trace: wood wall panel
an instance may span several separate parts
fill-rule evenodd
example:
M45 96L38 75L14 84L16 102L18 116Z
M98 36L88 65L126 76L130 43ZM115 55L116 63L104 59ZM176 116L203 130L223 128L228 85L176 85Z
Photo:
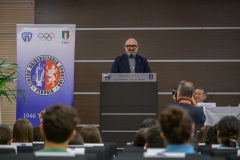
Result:
M16 24L28 24L28 23L32 24L34 21L34 0L1 0L0 3L0 55L0 59L9 57L9 58L6 63L16 63L17 58L16 47ZM12 127L16 119L16 102L12 100L12 103L9 102L7 98L3 97L1 98L0 99L0 123L8 124L11 128ZM16 83L11 83L7 86L13 89L16 89Z
M158 87L158 92L171 92L174 87L176 87L181 80L187 80L193 82L195 86L201 86L206 88L210 92L240 92L240 75L239 77L240 69L240 63L153 63L149 63L149 64L153 73L154 72L157 73ZM99 92L99 87L102 73L109 73L112 63L75 63L75 76L74 80L75 84L75 92Z
M75 95L74 98L74 106L77 110L81 121L81 124L98 124L100 123L99 119L100 103L100 95L96 94L97 95ZM238 106L240 102L240 96L238 95L208 95L207 97L207 101L210 102L216 102L217 106ZM159 116L161 112L164 108L164 104L165 105L169 103L174 103L174 102L170 93L169 95L158 95L158 108L159 112L158 114Z
M139 54L140 54L150 60L155 59L161 60L168 59L233 59L240 58L240 47L239 43L240 39L240 30L171 30L159 30L145 31L142 30L138 31L76 31L76 51L75 60L96 60L100 59L107 60L113 60L115 56L123 54L125 52L124 47L125 42L129 37L133 37L137 39L139 44Z
M81 28L85 27L89 28L94 27L164 27L175 26L173 27L200 26L240 26L240 2L232 0L220 0L216 1L200 0L160 0L162 1L154 0L123 0L119 1L105 0L100 1L90 0L50 0L36 0L35 23L69 24L75 24Z
M100 100L100 96L98 95L75 95L74 98L74 109L75 107L77 111L80 118L80 123L83 124L99 124L99 117L100 113L99 112Z

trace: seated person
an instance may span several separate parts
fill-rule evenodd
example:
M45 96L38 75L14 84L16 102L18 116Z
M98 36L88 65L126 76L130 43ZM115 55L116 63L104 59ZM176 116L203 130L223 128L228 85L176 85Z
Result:
M197 139L197 143L205 143L206 141L206 136L208 129L212 126L203 126L199 131Z
M201 87L197 87L199 88L195 88L194 95L194 99L196 103L202 102L206 102L207 94L207 93L206 89L205 89Z
M83 139L84 143L102 143L102 140L101 135L97 127L89 125L82 127L80 131L80 133Z
M22 118L19 119L15 121L17 122L14 123L13 130L13 142L16 143L32 143L33 141L33 127L31 123L28 119Z
M217 126L218 132L217 136L218 140L221 145L220 148L223 147L238 148L240 147L236 145L237 143L237 141L240 135L240 120L233 116L225 116L218 122Z
M12 131L7 125L1 124L0 127L0 145L9 145L11 144L13 140L13 136Z
M217 137L217 125L213 125L215 126L211 126L208 130L206 134L206 138L205 141L206 145L217 144L219 144Z
M160 118L160 122L161 128L162 130L161 135L166 142L167 146L166 147L166 152L180 152L188 154L191 154L195 153L194 148L191 144L191 139L194 133L195 126L189 115L189 113L185 109L175 105L171 105L161 113Z
M160 132L161 134L161 131L159 127L151 127L153 128L149 128L147 132L146 139L145 147L148 149L149 148L164 148L166 147L163 138L162 139Z
M56 104L51 107L47 109L46 110L43 118L43 122L40 126L40 130L41 134L45 137L44 149L37 151L40 152L67 152L67 146L70 140L73 140L75 136L76 132L75 128L78 123L79 123L79 119L77 113L75 109L61 104Z
M140 130L135 134L134 139L133 146L140 147L144 147L146 142L147 142L147 133L149 129L150 128L145 127L145 128L138 129Z

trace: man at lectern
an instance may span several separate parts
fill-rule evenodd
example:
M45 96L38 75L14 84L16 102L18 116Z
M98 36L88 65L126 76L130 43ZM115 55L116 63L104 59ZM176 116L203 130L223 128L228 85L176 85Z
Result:
M111 69L111 73L151 73L151 72L147 59L137 54L138 49L138 45L137 41L133 38L129 38L126 42L124 48L125 46L125 49L126 53L120 56L116 57Z

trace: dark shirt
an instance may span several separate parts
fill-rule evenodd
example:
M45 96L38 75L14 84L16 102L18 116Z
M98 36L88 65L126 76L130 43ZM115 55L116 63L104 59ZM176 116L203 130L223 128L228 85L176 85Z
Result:
M131 73L130 68L129 62L127 54L124 54L121 56L116 57L115 61L114 62L111 69L111 73ZM136 55L135 60L135 73L151 73L151 72L147 59L139 55Z

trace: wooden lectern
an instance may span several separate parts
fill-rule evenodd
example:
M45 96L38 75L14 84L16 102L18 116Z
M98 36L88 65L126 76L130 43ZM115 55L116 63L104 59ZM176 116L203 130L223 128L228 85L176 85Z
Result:
M116 142L118 148L123 148L127 142L132 142L135 134L136 134L142 121L147 118L157 118L158 108L158 90L155 73L121 73L117 74L110 73L112 74L102 74L102 81L100 87L100 129L102 137L104 142Z

